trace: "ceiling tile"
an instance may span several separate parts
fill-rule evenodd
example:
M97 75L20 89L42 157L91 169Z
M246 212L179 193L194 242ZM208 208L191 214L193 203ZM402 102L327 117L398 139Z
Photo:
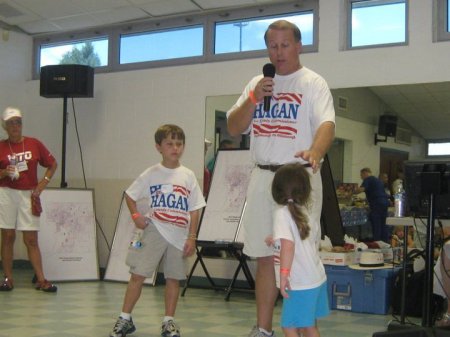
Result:
M16 8L12 6L7 3L0 3L0 17L4 19L6 18L6 19L23 15L23 13L19 10Z
M128 6L131 4L126 0L94 0L96 1L90 0L76 0L73 2L77 3L77 6L82 9L89 12L93 12L105 10L114 10L112 9Z
M82 29L87 27L98 26L99 24L95 17L89 14L84 14L82 15L77 15L61 18L56 18L49 21L53 23L58 26L63 30L77 30Z
M69 16L83 13L85 11L77 5L77 1L69 0L58 0L56 6L54 0L12 0L22 6L27 8L31 11L40 16L47 19L54 18Z
M184 0L164 0L160 1L148 2L138 6L143 9L152 15L157 16L167 15L171 15L188 12L197 12L202 9L197 6L192 2Z
M60 27L53 23L49 21L45 20L40 20L38 21L33 21L20 24L19 27L25 31L31 34L38 34L42 33L53 32L62 30L61 27Z
M213 9L229 7L234 7L246 5L250 5L255 4L255 1L251 0L219 0L221 1L215 0L195 0L195 1L201 8L206 9Z
M0 3L0 6L4 5L0 9L0 19L10 25L18 25L16 24L32 21L36 21L42 18L40 17L28 9L10 1L7 1Z
M97 12L93 14L96 18L102 25L118 23L119 22L126 22L134 20L149 18L150 16L149 14L138 8L132 7L121 7L123 8L118 8L108 11L103 11Z

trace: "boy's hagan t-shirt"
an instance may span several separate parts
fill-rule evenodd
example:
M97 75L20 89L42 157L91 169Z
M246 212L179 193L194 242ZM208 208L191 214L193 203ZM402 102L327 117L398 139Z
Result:
M193 172L182 165L174 169L166 168L160 162L144 171L131 185L126 191L127 195L136 201L144 198L148 198L150 208L149 213L145 215L150 218L160 233L167 241L178 249L183 250L190 223L190 212L200 209L206 205L203 195L196 178Z

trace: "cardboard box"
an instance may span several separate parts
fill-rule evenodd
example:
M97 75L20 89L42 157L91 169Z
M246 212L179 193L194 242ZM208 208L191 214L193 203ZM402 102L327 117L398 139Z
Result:
M328 265L341 266L345 266L356 263L356 253L352 251L353 252L337 252L321 251L320 250L319 255L323 264Z

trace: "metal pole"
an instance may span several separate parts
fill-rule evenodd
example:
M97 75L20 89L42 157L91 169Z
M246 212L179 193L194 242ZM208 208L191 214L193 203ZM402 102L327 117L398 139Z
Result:
M429 207L427 225L426 255L425 262L425 274L424 295L424 299L422 323L422 327L432 327L433 313L432 303L433 289L433 277L434 255L434 236L435 204L435 194L430 192L429 201Z
M60 187L62 188L66 188L67 184L65 180L65 168L66 162L65 164L66 150L66 134L67 114L67 94L65 94L63 100L63 124L62 145L62 155L61 164L62 162L61 169L61 180Z

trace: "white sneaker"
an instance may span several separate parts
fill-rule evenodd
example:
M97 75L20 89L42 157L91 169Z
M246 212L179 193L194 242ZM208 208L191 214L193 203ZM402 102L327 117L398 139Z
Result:
M275 337L275 334L273 330L270 335L263 333L265 332L261 332L257 326L254 326L248 336L249 337Z
M112 337L124 337L128 334L132 334L136 329L135 325L133 323L132 319L128 320L125 319L119 316L112 331L109 336Z
M161 336L164 337L180 337L180 329L178 325L172 320L168 320L170 321L164 322L162 323L161 332Z

